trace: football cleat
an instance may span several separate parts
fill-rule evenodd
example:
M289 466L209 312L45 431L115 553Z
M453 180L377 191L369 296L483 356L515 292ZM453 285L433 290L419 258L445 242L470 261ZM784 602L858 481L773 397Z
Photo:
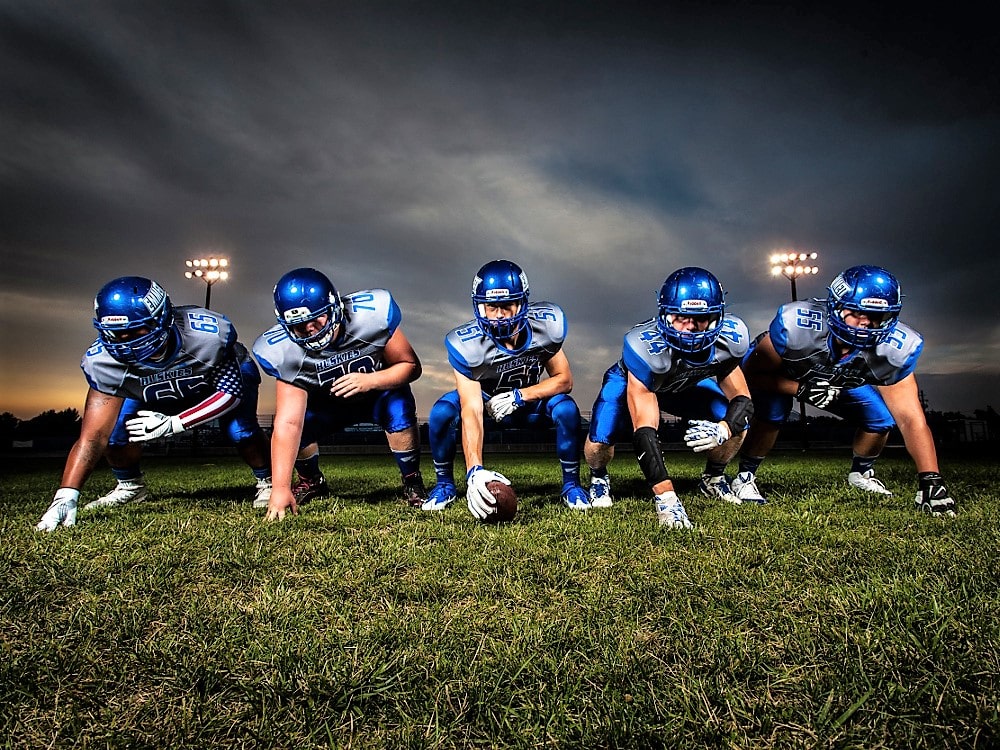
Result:
M592 508L607 508L613 506L613 501L611 493L611 489L610 476L605 477L592 477L589 490L589 494L590 504Z
M684 508L675 492L669 491L656 496L656 516L661 527L688 529L693 528Z
M132 502L140 502L147 499L147 488L144 477L139 477L134 479L124 480L119 480L117 486L109 493L85 505L85 509L112 507L120 506Z
M738 498L741 503L748 503L765 504L767 501L757 487L755 476L752 472L740 472L732 483L731 488L734 495Z
M568 483L563 486L561 496L564 504L569 508L573 510L586 511L591 508L587 492L578 484L572 483Z
M928 513L933 516L945 516L952 517L956 516L957 505L949 495L944 485L932 486L929 490L918 490L915 499L915 506L916 510Z
M255 496L253 503L253 509L266 509L269 503L272 487L272 481L270 477L257 480Z
M301 505L306 503L315 498L328 494L329 489L324 475L320 474L319 476L312 479L301 477L298 483L292 486L291 490L297 504Z
M426 501L420 506L422 510L429 511L438 511L446 509L457 498L456 488L453 482L445 481L438 481L428 494Z
M415 472L403 477L403 493L402 498L404 503L409 506L415 508L421 508L427 499L427 493L420 472Z
M724 475L713 477L703 473L698 486L701 493L710 498L723 501L734 504L742 504L742 499L737 496L733 491L728 481Z
M874 471L870 469L864 473L856 472L850 472L848 476L848 483L852 486L868 492L889 496L893 494L881 481L874 476Z

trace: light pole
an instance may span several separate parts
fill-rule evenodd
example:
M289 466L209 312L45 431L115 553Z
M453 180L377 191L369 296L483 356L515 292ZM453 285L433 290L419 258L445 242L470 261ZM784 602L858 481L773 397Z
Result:
M798 301L796 279L802 276L818 274L819 268L815 265L811 265L818 257L818 253L814 252L809 253L785 251L778 251L771 255L770 260L772 277L783 276L789 279L791 288L791 298L793 302ZM805 400L799 398L799 409L800 417L802 450L808 449L808 438L807 434Z
M185 271L185 277L189 279L196 278L200 279L206 283L205 309L210 309L212 287L216 282L228 279L229 275L227 268L229 267L229 259L211 257L198 259L189 259L185 261L186 266L192 270Z

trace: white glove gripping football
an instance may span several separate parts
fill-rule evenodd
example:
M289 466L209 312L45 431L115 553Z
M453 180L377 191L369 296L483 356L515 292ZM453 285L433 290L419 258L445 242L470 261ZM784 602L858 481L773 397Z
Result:
M497 472L485 469L481 466L472 466L467 473L467 504L470 511L478 520L483 520L495 512L495 497L487 490L487 483L497 481L510 485L511 481Z
M503 393L492 397L485 405L486 410L494 420L499 421L512 414L525 403L518 388L511 391Z
M826 379L812 383L808 383L804 382L800 384L796 397L804 400L808 403L818 408L825 408L834 402L839 396L841 389L840 387L831 385Z
M696 452L706 451L724 444L731 436L728 424L724 422L715 422L704 420L691 420L684 437L686 444Z
M67 527L74 525L76 520L79 491L71 488L60 488L55 494L54 499L36 527L37 531L53 532L60 524Z
M185 428L179 416L168 416L158 412L145 410L139 410L136 417L126 421L126 427L129 433L129 439L131 443L143 442L183 432Z

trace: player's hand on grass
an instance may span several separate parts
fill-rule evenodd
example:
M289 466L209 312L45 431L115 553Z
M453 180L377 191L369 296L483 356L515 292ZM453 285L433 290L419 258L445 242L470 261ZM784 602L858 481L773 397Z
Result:
M696 452L706 451L724 444L731 436L729 427L726 422L714 422L706 420L691 420L684 437L686 445Z
M294 496L290 489L279 490L277 487L273 487L265 517L265 521L282 521L289 510L294 516L299 513L298 506Z
M183 432L185 428L179 416L168 416L155 411L140 410L135 417L126 422L130 443L143 442Z
M510 480L498 472L485 469L481 466L472 466L467 473L467 504L470 511L476 518L483 520L495 511L495 496L486 488L489 482L498 481L507 485L511 484Z
M36 530L50 532L55 530L60 524L67 527L74 525L76 520L79 491L71 488L60 488L56 493L48 509L36 526Z

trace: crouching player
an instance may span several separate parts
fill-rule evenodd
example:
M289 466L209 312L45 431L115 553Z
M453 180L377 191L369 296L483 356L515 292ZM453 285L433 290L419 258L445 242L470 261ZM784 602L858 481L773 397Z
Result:
M934 441L920 402L914 371L924 343L920 334L898 320L902 297L897 279L883 268L863 264L846 269L830 285L826 301L791 302L780 307L767 332L758 338L742 365L756 406L756 415L744 444L734 489L748 496L762 497L756 486L756 471L773 446L780 429L791 409L794 396L857 425L853 446L854 458L847 480L850 485L869 492L885 495L893 494L875 476L873 467L893 426L898 425L919 477L915 508L933 515L955 515L956 505L947 490L939 469Z
M378 423L383 429L401 475L403 500L412 507L420 507L427 498L419 469L420 449L415 403L409 384L421 376L421 363L401 327L401 310L387 289L368 289L341 296L327 276L312 268L297 268L280 277L273 291L276 324L257 339L252 350L264 371L276 378L276 410L272 436L273 488L266 516L267 520L282 520L287 510L298 513L298 505L328 492L327 482L319 467L318 439L337 429L362 423ZM293 469L299 480L292 486Z
M692 525L666 471L657 434L662 410L689 419L684 442L696 452L706 452L707 461L698 488L708 497L740 505L745 499L731 489L725 475L726 466L740 448L753 408L739 363L749 344L748 330L742 319L725 313L724 290L715 276L705 269L687 266L672 273L664 282L658 296L658 316L636 325L625 336L621 360L606 371L601 390L593 406L591 425L584 452L591 473L590 502L596 508L612 506L611 483L607 467L613 457L615 442L631 432L638 463L656 498L656 512L660 525L688 529Z
M196 306L175 306L157 282L143 277L121 277L106 284L96 295L94 325L100 336L84 355L81 366L90 386L86 401L80 435L67 457L59 491L36 528L47 531L75 524L80 490L102 456L106 457L118 482L110 493L87 504L84 509L113 507L146 499L148 490L140 466L143 443L183 432L217 419L257 479L255 507L266 506L271 489L269 444L256 419L260 373L229 320L216 312Z
M529 283L523 270L513 261L498 259L481 266L473 281L472 295L474 319L448 332L445 341L457 388L438 399L430 413L429 430L437 480L423 509L442 510L457 498L453 472L459 425L467 471L466 501L471 513L481 520L490 515L494 498L486 486L491 480L511 484L502 474L483 468L484 417L487 416L500 428L517 427L535 429L555 428L557 456L560 460L562 483L560 494L564 505L573 510L585 511L590 508L586 492L579 484L580 450L580 411L570 394L574 380L563 346L568 325L562 308L551 302L529 302Z

